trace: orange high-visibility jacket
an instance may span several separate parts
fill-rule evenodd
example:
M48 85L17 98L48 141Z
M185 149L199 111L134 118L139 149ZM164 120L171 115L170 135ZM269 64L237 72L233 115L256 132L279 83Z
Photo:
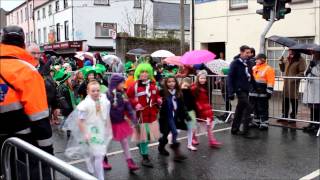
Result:
M52 145L52 139L51 141L52 132L48 117L49 113L48 108L44 80L35 67L37 62L28 52L21 48L10 45L0 44L0 84L1 88L0 97L0 134L7 134L10 136L16 134L33 134L38 146L43 147Z
M266 63L258 65L257 65L252 68L253 75L255 80L256 84L254 92L251 92L250 95L253 96L260 96L262 97L267 94L267 93L272 94L275 81L275 72L273 68Z

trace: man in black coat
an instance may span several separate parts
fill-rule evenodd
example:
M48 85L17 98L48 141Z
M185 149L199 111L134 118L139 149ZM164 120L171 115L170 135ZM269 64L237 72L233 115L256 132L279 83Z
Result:
M248 96L250 89L254 83L254 79L252 75L250 60L250 51L251 53L250 47L245 45L240 47L240 54L234 57L234 59L230 66L227 82L229 99L234 100L236 94L238 100L238 104L237 104L233 122L232 126L231 133L235 135L242 135L245 137L250 138L254 137L249 133L249 124L251 120L250 116L252 109L250 105ZM242 121L243 123L243 130L241 133L239 130Z

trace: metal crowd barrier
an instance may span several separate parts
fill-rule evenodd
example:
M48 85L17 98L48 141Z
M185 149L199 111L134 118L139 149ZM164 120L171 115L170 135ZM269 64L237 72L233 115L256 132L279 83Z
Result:
M317 83L320 83L320 77L296 77L276 76L275 79L274 92L271 99L269 101L269 118L274 119L280 120L300 122L307 123L316 124L320 125L319 119L317 122L315 118L319 118L320 117L314 113L320 113L318 111L311 114L310 109L311 107L320 106L320 102L313 104L307 104L303 102L303 96L313 96L318 94L308 94L308 90L306 93L304 92L305 88L309 88L308 83L317 81ZM222 75L208 75L208 87L213 92L209 92L210 101L214 107L213 111L219 113L227 113L227 118L225 119L226 123L234 112L235 106L236 104L230 102L228 99L226 91L227 91L227 87L226 78L228 76ZM293 104L297 106L297 111L294 118L290 118L290 113L287 113L288 117L282 117L283 111L282 113L283 106L288 105L286 101L283 101L285 97L283 93L284 81L285 79L293 81L292 84L287 87L290 92L286 95L289 97L292 95L290 91L293 88L298 88L297 103ZM290 105L289 112L292 112L292 103L289 101ZM313 93L320 93L320 88L317 88L317 91ZM320 134L320 127L316 135L319 136ZM310 121L314 119L316 121ZM290 87L293 85L295 87ZM230 105L234 104L234 106Z
M96 178L61 160L53 156L30 144L18 138L13 137L6 140L3 145L1 151L1 170L3 174L0 179L9 180L16 179L20 179L16 177L18 176L24 180L29 180L40 179L38 180L47 179L55 180L57 179L61 180L61 177L57 178L56 175L56 171L63 175L68 179L81 180L97 180ZM37 175L38 173L39 177L30 177L32 172L36 168L38 168ZM43 172L45 166L50 171L47 173ZM24 171L21 170L21 166L25 167ZM37 165L34 166L30 164L36 164L31 162L36 162ZM15 175L12 174L13 167L14 169ZM14 157L11 156L14 155Z

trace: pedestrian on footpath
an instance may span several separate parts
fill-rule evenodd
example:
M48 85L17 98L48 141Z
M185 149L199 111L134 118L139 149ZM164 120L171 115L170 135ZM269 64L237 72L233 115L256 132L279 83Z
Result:
M38 65L38 61L34 59L34 57L25 50L25 38L23 29L17 26L6 26L3 30L0 47L0 117L1 121L0 132L0 146L1 148L5 140L11 137L17 137L43 150L50 154L53 154L52 130L49 120L49 114L45 85L42 77L35 67ZM30 165L29 172L21 171L21 170L12 168L12 179L16 179L30 173L30 179L36 180L40 179L40 175L38 161L30 158L29 165ZM44 163L42 166L42 178L46 180L51 179L50 170ZM18 158L19 161L25 162L25 159ZM18 154L20 158L21 151L18 150ZM12 158L11 164L15 159ZM14 152L11 156L14 157Z
M250 94L249 92L250 100L250 104L255 107L254 115L255 119L252 122L253 125L257 127L261 130L267 130L268 128L269 110L269 100L272 96L275 79L275 72L273 68L267 64L267 58L265 54L258 54L256 57L256 65L252 68L253 75L255 82L255 87L251 89Z
M180 162L186 159L187 157L181 153L180 148L180 144L177 140L178 134L178 129L187 130L187 126L185 121L192 121L187 112L184 105L183 99L183 95L179 86L178 81L173 74L167 74L163 82L162 89L160 93L162 97L163 101L160 111L160 116L159 120L160 128L160 132L162 133L162 137L159 139L159 143L158 150L160 154L165 156L169 156L169 152L164 148L168 142L168 136L170 132L172 135L172 143L170 146L174 153L174 160Z
M209 92L207 81L207 72L204 70L200 70L197 74L196 78L196 82L192 85L191 90L194 97L198 97L196 99L196 116L198 120L199 123L205 123L208 137L208 143L209 147L215 148L220 147L221 143L217 141L213 134L212 130L214 127L214 119L213 108L209 99ZM198 145L199 143L196 136L196 134L194 131L193 138L193 145Z
M238 99L238 103L236 107L234 118L232 125L231 133L234 135L238 134L248 138L254 137L249 132L249 124L251 120L250 115L252 108L249 102L249 90L252 85L254 81L252 74L250 72L249 67L247 63L249 59L250 51L250 47L244 45L240 47L240 54L234 57L234 59L230 65L227 81L228 90L229 98L230 100L234 100L236 94ZM240 132L240 126L243 122L243 130L244 131Z
M303 95L303 103L308 105L308 106L310 110L310 121L320 122L320 79L307 79L306 86ZM309 65L305 74L307 78L308 77L315 78L320 78L320 53L318 52L319 53L314 52L312 61L310 61ZM307 132L316 134L319 128L319 124L315 124L311 123L308 126L304 128L304 132Z
M153 168L153 165L151 161L149 156L148 145L150 141L154 141L158 139L160 135L159 130L159 125L157 119L159 108L161 106L162 102L156 83L153 76L153 69L151 65L147 63L140 63L136 69L134 76L136 81L133 85L128 88L127 93L129 99L132 105L135 109L137 114L138 122L138 128L134 129L132 140L138 143L139 150L143 158L142 165L148 167Z
M196 125L196 103L195 98L192 93L191 88L192 82L191 78L187 77L184 77L181 83L181 90L183 94L183 100L186 110L188 114L191 119L191 121L187 121L187 130L188 128L187 137L187 148L191 151L196 151L197 149L196 147L192 145L192 138L194 133L195 135L197 126Z
M292 119L296 119L296 117L298 110L299 86L300 88L300 79L292 79L284 78L283 94L282 111L282 118L288 118L289 112L290 102L292 110L290 114L290 118ZM280 67L281 72L284 72L284 76L293 77L304 77L304 73L306 69L306 60L302 57L300 52L295 51L289 49L289 53L287 58L281 57L279 65ZM296 121L288 121L288 123L296 124ZM281 122L286 121L284 120L277 120Z
M135 163L132 158L129 147L129 138L133 132L132 126L136 127L137 125L137 121L135 112L130 103L124 90L124 86L125 78L120 74L112 74L110 81L109 89L107 93L107 96L111 104L110 115L112 125L113 135L113 140L120 142L121 146L123 150L129 171L135 171L139 169L139 168ZM108 162L107 158L105 158L104 165L105 169L110 169L111 165ZM131 126L125 118L126 113L131 121Z
M67 157L74 158L84 157L89 174L90 173L100 180L104 180L103 159L106 153L106 150L109 144L112 139L112 131L110 119L110 103L108 99L105 94L100 93L100 84L96 81L91 81L88 85L87 90L88 95L76 108L76 109L68 119L67 118L66 126L71 128L72 134L71 138L68 143L65 153Z

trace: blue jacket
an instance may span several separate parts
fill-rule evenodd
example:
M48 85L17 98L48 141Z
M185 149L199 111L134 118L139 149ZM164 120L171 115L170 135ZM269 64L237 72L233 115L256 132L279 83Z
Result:
M246 66L239 60L240 56L238 54L234 59L232 63L231 62L227 80L228 94L231 95L238 92L246 92L248 93L252 87L253 83L254 85L254 80L252 74L252 65L249 60L248 62L247 60L248 70L251 77L249 79L246 71Z

